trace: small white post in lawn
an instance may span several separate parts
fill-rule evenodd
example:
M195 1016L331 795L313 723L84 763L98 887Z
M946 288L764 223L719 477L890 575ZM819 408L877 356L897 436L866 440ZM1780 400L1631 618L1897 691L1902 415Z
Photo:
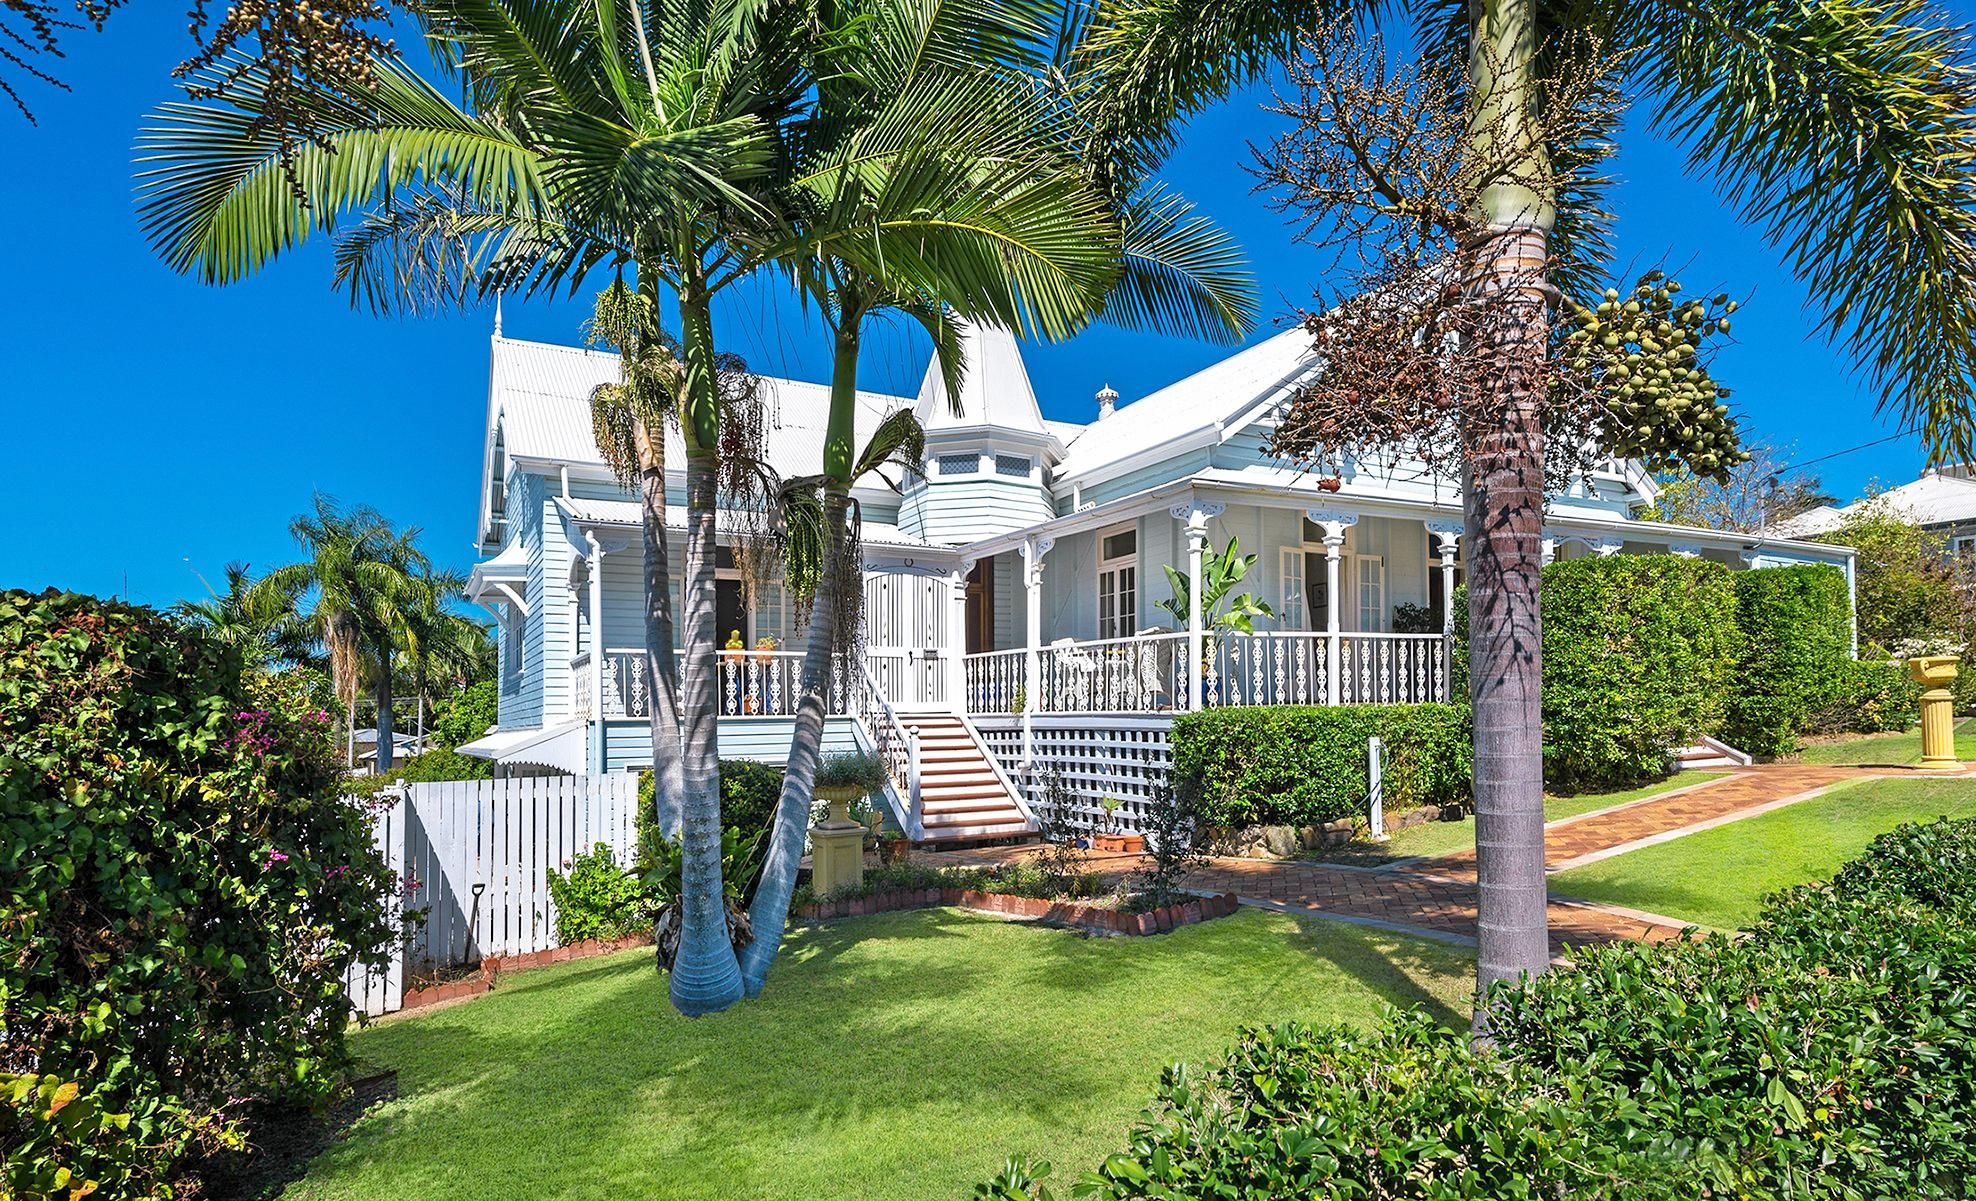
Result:
M1368 769L1371 840L1380 842L1387 841L1389 837L1386 832L1383 808L1383 742L1376 734L1368 738Z

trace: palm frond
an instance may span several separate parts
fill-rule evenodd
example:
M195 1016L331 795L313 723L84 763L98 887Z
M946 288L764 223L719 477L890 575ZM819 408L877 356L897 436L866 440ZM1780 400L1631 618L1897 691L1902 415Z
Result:
M1762 229L1817 300L1820 331L1863 362L1880 392L1880 405L1919 427L1937 456L1969 457L1976 448L1976 91L1967 32L1922 0L1634 0L1621 27L1633 30L1643 78L1655 94L1657 127L1686 145L1690 168L1710 178L1744 218Z
M1212 341L1237 342L1253 327L1257 319L1254 280L1235 240L1181 197L1156 185L1129 201L1123 211L1122 271L1108 298L1104 318L1131 328L1152 329Z

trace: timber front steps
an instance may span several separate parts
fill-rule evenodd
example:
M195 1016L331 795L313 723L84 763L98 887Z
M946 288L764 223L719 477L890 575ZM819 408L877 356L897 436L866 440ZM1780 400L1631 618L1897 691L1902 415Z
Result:
M1714 738L1705 736L1696 743L1676 750L1675 756L1679 770L1694 770L1750 767L1753 761L1752 756Z
M1010 839L1033 835L1038 830L996 771L989 752L969 725L948 713L900 714L900 724L917 734L920 754L922 845Z

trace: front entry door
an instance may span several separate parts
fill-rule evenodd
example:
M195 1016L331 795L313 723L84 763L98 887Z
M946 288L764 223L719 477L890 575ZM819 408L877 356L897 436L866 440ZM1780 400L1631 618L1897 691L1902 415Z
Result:
M965 654L981 653L993 649L994 633L993 597L994 591L994 558L979 559L967 578L965 585Z
M1328 629L1329 602L1328 595L1327 554L1322 551L1305 553L1304 574L1306 601L1306 626L1313 631L1323 631Z

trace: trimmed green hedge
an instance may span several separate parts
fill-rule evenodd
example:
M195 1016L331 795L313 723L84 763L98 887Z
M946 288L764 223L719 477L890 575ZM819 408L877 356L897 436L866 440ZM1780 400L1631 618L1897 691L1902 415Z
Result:
M1835 566L1819 564L1768 568L1733 574L1742 647L1721 738L1737 748L1759 756L1785 755L1799 750L1800 736L1811 728L1814 716L1828 711L1846 691L1852 676L1850 604L1845 573Z
M1809 715L1807 733L1875 733L1907 730L1918 724L1921 687L1907 673L1904 665L1868 655L1873 648L1862 648L1860 659L1849 661L1841 672L1837 687L1824 710Z
M1736 592L1730 569L1712 562L1669 555L1615 555L1552 563L1542 571L1545 779L1553 788L1584 789L1619 787L1666 775L1669 751L1720 729L1733 684L1739 645Z
M1428 704L1412 706L1250 707L1207 710L1176 716L1172 729L1173 783L1209 826L1227 828L1258 824L1313 825L1364 813L1368 788L1366 756L1368 737L1379 735L1387 748L1384 784L1388 811L1420 805L1466 803L1470 795L1472 764L1467 708L1459 705Z
M1081 1182L1078 1195L1097 1198L1214 1197L1231 1201L1295 1196L1465 1198L1968 1198L1976 1163L1976 1022L1967 1003L1976 975L1976 821L1906 827L1880 839L1830 884L1779 893L1746 937L1715 936L1659 945L1620 943L1576 949L1574 967L1492 993L1494 1049L1473 1050L1464 1032L1438 1027L1418 1010L1373 1031L1293 1026L1248 1032L1225 1058L1204 1070L1172 1067L1126 1148ZM1047 1198L1046 1168L1017 1162L975 1191L978 1198Z

